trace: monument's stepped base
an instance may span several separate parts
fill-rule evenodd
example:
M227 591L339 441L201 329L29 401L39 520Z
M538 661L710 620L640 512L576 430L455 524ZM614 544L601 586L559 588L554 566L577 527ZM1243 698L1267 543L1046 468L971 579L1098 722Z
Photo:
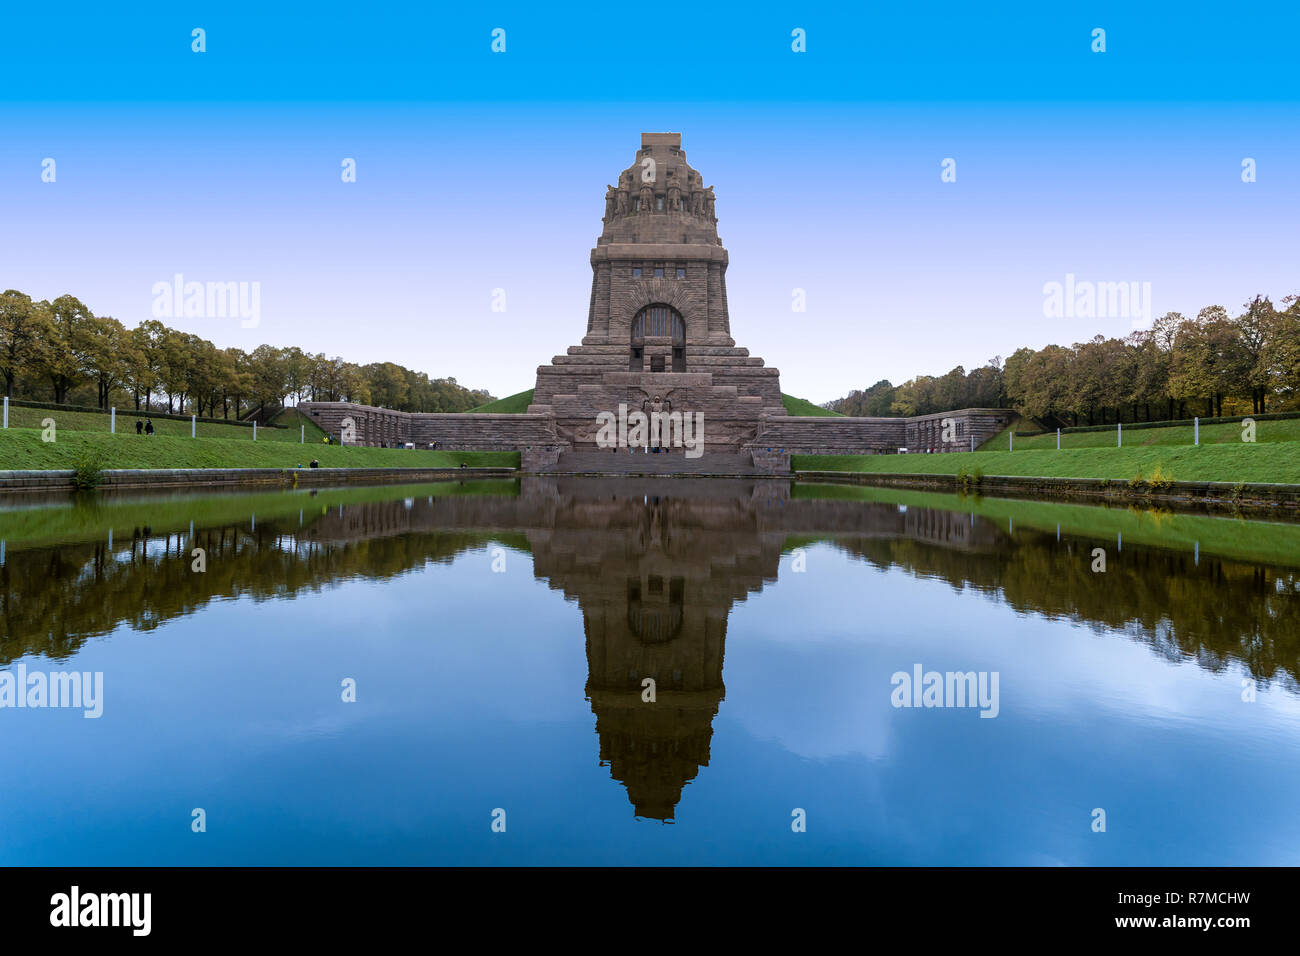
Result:
M540 470L554 474L634 475L727 476L755 477L770 474L754 464L752 456L747 453L706 452L697 458L690 458L678 450L647 453L625 449L611 449L600 451L567 451L560 454L555 464Z

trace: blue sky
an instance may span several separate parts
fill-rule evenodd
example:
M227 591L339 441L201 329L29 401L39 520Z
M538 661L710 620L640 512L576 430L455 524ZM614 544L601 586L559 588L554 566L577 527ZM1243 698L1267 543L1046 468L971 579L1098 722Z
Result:
M893 9L770 4L622 13L619 7L509 5L460 10L308 4L262 14L255 5L141 5L126 13L88 6L3 14L6 55L0 66L0 284L46 298L69 292L131 326L150 315L153 285L181 272L187 280L260 282L262 316L256 329L218 318L170 320L221 345L291 344L363 362L389 359L501 395L532 386L535 367L582 338L590 288L589 251L600 228L604 186L632 161L641 131L680 130L690 162L716 187L720 233L732 256L727 285L735 339L781 369L784 390L822 402L878 380L973 366L1018 348L1130 331L1134 316L1045 318L1043 285L1071 274L1084 281L1149 283L1153 314L1300 292L1294 220L1300 191L1300 78L1294 44L1300 14L1285 6L1075 4L983 10L973 4ZM207 30L207 53L191 53L191 28ZM807 53L789 50L794 27L807 30ZM506 29L506 53L489 51L494 27ZM357 182L340 181L342 159L357 160ZM940 182L943 159L956 159L957 182ZM42 159L56 159L57 181L41 182ZM1106 53L1091 52L1093 28L1106 29ZM1258 181L1242 183L1241 161L1255 159ZM806 291L807 312L791 310L793 289ZM506 312L491 311L493 289L505 290Z

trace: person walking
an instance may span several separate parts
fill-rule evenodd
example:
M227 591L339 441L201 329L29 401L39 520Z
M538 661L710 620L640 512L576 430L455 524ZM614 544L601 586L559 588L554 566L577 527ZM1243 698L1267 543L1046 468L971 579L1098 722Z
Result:
M146 436L152 436L155 432L154 426L151 419L146 419L144 429Z
M143 421L137 420L135 424L135 428L137 435L143 434Z

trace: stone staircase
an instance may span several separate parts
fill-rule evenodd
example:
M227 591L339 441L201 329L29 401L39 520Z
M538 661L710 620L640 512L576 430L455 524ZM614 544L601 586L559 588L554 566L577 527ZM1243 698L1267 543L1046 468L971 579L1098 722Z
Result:
M698 475L758 476L771 474L754 465L753 458L749 453L707 452L696 458L688 458L680 451L654 453L630 452L626 448L617 450L589 451L566 451L561 453L556 464L546 469L549 473L568 474L638 475Z

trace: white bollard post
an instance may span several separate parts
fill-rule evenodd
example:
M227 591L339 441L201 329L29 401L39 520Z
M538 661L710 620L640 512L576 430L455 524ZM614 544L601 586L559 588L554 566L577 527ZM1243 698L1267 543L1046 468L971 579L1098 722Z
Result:
M1014 451L1014 430L1009 433L1009 451Z
M1059 451L1061 448L1061 430L1058 426L1056 437L1057 438L1056 445L1056 449Z
M1122 423L1117 423L1117 447L1122 447Z
M970 437L970 451L973 453L975 450L975 446L974 437L972 434Z
M9 420L9 398L6 394L3 401L3 428L7 429Z
M1199 446L1199 417L1194 417L1194 445Z
M300 426L300 443L305 444L305 424Z
M191 437L194 438L196 437L196 415L192 415L192 426Z
M255 420L253 423L253 441L257 441L257 423Z
M116 410L114 406L110 410L110 434L115 434L115 414Z

